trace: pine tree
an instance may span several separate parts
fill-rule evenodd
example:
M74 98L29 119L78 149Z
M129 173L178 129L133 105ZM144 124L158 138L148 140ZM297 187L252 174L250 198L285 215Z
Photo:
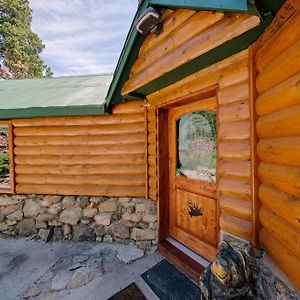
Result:
M13 73L15 78L32 78L43 77L43 72L51 76L52 72L50 68L44 65L42 58L39 56L45 47L38 35L31 30L32 16L32 11L29 5L29 0L0 0L0 35L2 39L1 48L2 53L5 53L5 66Z

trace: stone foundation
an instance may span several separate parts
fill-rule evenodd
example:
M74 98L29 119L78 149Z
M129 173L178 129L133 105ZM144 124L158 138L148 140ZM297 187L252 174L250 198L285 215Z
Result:
M253 247L250 243L233 237L228 235L223 236L224 241L220 245L215 261L210 264L200 278L201 300L233 299L274 300L300 300L300 298L288 283L286 279L274 270L277 268L268 263L269 258L264 251Z
M71 239L75 241L87 241L132 243L145 250L151 249L157 242L157 208L155 202L141 198L117 198L103 197L73 196L27 195L0 195L0 232L15 236L30 236L35 235L40 237L43 241L66 239Z

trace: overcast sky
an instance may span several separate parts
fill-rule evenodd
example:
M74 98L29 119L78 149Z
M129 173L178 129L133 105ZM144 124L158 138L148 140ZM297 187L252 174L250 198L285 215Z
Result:
M33 10L33 20L32 29L39 35L46 47L42 55L45 63L52 68L55 76L108 73L112 73L114 70L132 21L137 7L138 0L30 0L30 5Z

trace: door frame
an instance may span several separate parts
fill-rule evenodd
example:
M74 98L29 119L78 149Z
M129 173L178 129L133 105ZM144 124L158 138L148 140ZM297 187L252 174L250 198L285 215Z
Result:
M158 179L158 217L159 221L158 230L158 243L160 243L170 236L169 223L169 188L170 184L169 175L169 152L168 148L169 134L169 126L168 122L170 109L200 101L209 98L216 97L217 101L217 86L214 86L208 89L202 90L187 96L173 99L167 103L157 107L157 120L158 142L157 149L158 161L158 167L157 171ZM220 218L220 212L219 199L218 184L219 180L218 163L216 172L217 174L217 217L216 224L218 235L218 244L220 241L220 226L219 222ZM217 147L217 158L219 156L219 147ZM219 139L217 136L217 146L219 145ZM218 100L217 104L216 112L218 113ZM219 126L217 117L217 119L217 129Z

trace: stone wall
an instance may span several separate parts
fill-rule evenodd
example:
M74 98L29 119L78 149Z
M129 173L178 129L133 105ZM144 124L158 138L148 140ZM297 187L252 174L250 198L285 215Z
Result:
M0 232L15 236L30 236L34 235L38 236L45 241L52 239L71 239L75 241L88 241L133 243L145 250L149 249L156 245L157 237L157 210L156 203L151 200L146 200L142 198L111 198L107 197L67 196L63 197L59 196L41 195L0 195Z

